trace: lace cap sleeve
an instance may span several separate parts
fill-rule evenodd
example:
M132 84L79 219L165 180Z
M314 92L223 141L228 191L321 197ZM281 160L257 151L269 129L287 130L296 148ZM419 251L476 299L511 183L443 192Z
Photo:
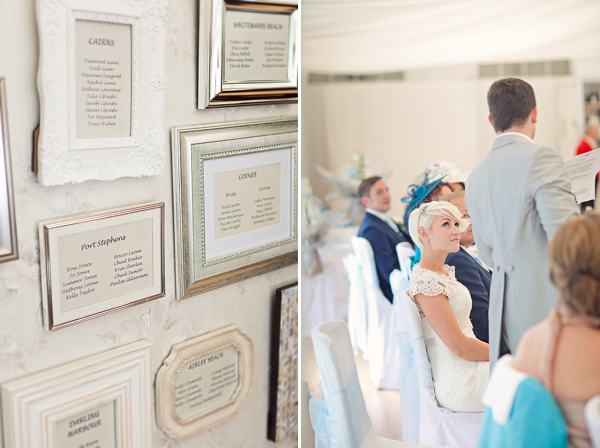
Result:
M449 296L448 290L450 278L425 269L420 268L419 266L415 266L410 284L410 294L413 298L416 294L421 293L427 296L436 296L442 294Z

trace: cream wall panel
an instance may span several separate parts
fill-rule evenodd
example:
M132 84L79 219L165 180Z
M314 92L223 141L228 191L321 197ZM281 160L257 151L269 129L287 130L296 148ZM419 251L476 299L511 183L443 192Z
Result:
M460 79L435 76L435 68L399 82L364 82L317 84L305 84L303 92L302 156L303 176L309 176L315 193L322 198L332 189L313 168L316 163L345 179L353 151L362 151L370 161L370 172L380 172L383 167L392 172L388 180L392 198L391 214L399 217L403 216L404 206L400 201L409 183L430 164L440 158L460 165L462 170L471 171L491 149L495 134L488 121L487 92L493 80L475 78L469 70L440 69L442 73L448 73ZM571 156L581 136L583 125L578 121L577 106L578 84L575 76L563 77L525 78L534 88L539 109L536 142L555 148L564 159Z

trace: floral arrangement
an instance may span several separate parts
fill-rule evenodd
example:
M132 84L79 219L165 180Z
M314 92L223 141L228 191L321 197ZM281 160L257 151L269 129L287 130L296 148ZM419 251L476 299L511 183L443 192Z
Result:
M332 220L331 212L312 191L307 178L302 178L301 212L302 226L301 232L302 246L302 258L305 268L309 275L313 275L320 272L322 268L316 249L330 228Z
M303 239L318 239L319 236L322 236L330 225L330 221L329 217L330 213L326 206L324 206L318 197L312 193L307 193L303 192L301 200L301 210L302 228L301 235Z
M351 164L346 171L347 176L341 177L336 175L320 166L316 165L316 169L322 177L335 187L336 191L326 196L326 200L331 200L340 197L349 199L349 203L346 212L347 217L351 219L354 223L360 222L360 209L361 201L358 195L358 188L364 179L377 174L368 172L368 167L370 163L363 153L357 151L352 154L351 160ZM378 175L385 179L390 174L389 170L381 169Z

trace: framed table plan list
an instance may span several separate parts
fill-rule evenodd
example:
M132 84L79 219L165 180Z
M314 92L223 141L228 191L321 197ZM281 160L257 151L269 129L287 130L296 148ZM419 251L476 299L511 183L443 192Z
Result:
M230 325L213 332L176 344L157 373L156 384L157 422L160 428L170 436L181 442L213 427L237 415L248 398L252 389L254 374L254 350L252 340L236 326Z
M152 373L150 344L145 341L140 341L9 382L2 385L2 405L4 448L10 448L134 448L146 448L152 445Z
M160 175L164 172L165 131L163 125L163 105L167 82L164 60L164 45L167 28L167 0L144 2L67 0L59 1L37 0L37 14L40 42L40 59L38 73L38 87L40 98L40 132L38 142L38 181L44 185L57 185L82 182L90 179L109 180L124 176L134 177Z
M186 298L297 262L297 120L293 118L196 126L173 129L173 161L176 249L176 289L178 298Z
M297 53L299 22L298 2L293 0L264 0L260 2L252 0L200 0L199 24L198 109L217 107L298 102L298 58Z
M96 215L81 216L39 223L44 325L47 330L55 330L115 311L164 296L165 292L164 257L164 203L154 203L104 212Z

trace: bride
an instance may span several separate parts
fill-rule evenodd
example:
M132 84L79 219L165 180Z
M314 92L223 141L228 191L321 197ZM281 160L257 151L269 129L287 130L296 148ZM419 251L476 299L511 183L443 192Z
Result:
M459 210L449 202L439 201L423 204L412 212L409 219L409 234L422 251L421 261L414 268L410 278L409 294L418 306L422 316L423 333L429 359L432 366L432 372L436 397L440 405L453 411L476 412L485 410L481 400L489 376L489 355L488 344L475 338L469 317L472 303L468 289L456 280L453 267L444 264L447 254L458 251L460 234L468 226L468 221L462 219Z

